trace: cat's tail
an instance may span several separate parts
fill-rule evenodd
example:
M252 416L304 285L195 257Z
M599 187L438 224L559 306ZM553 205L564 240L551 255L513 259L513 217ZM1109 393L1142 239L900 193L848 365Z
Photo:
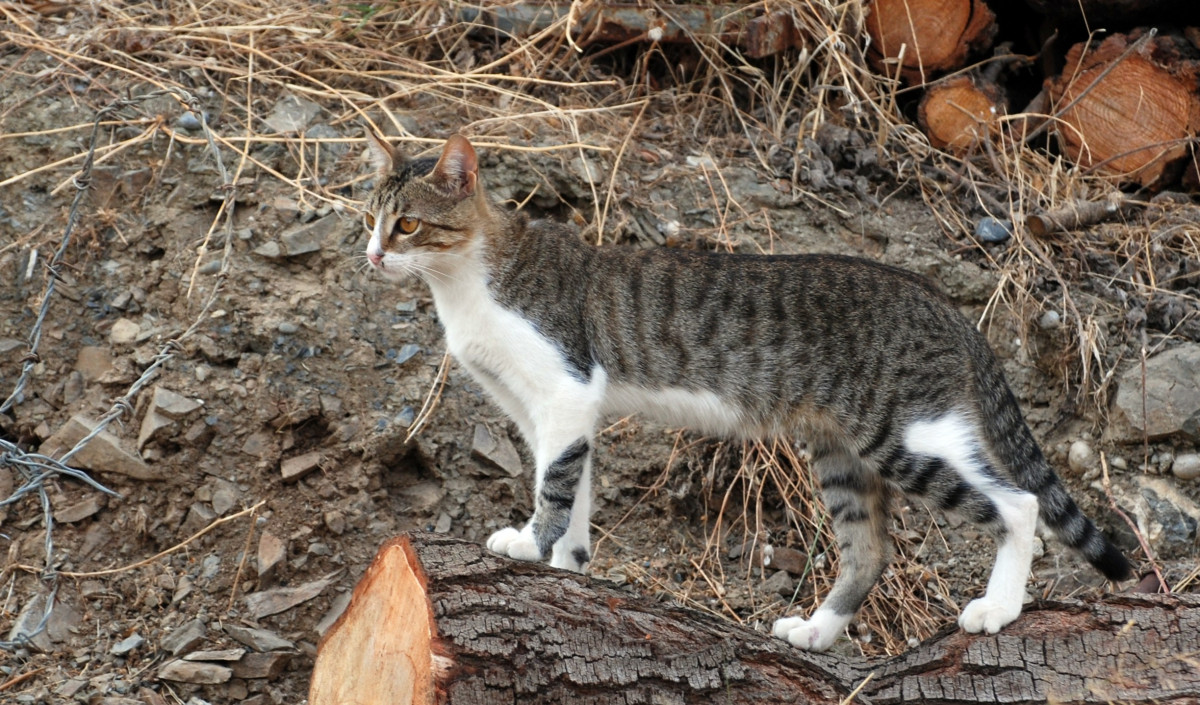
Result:
M1078 551L1100 572L1110 580L1117 581L1131 577L1132 569L1128 559L1114 546L1082 511L1069 494L1044 456L1023 418L1020 408L991 353L988 349L982 359L991 363L978 365L975 371L983 427L990 446L1017 486L1037 496L1040 518L1065 543Z

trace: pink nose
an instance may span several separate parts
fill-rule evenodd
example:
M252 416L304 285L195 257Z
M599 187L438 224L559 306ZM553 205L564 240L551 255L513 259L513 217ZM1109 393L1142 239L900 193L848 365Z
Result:
M375 266L380 266L383 260L383 254L368 253L367 256L370 263Z

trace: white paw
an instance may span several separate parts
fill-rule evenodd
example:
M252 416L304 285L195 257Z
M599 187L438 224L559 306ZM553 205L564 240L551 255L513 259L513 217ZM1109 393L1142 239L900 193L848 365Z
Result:
M1003 601L985 596L969 603L960 615L958 622L961 628L967 632L974 633L985 631L989 634L995 634L1003 627L1013 621L1019 616L1021 609L1021 604L1010 605Z
M487 542L487 548L496 553L518 560L534 562L539 561L543 558L530 532L509 527L493 533Z
M590 556L588 550L584 547L580 546L573 549L560 549L557 544L551 554L550 566L556 568L580 573L584 573L584 567L590 560Z
M826 619L818 610L809 621L799 617L782 618L776 621L773 626L773 633L776 637L784 639L796 647L810 651L824 651L828 649L840 634L845 625L845 621ZM842 624L834 624L835 620Z

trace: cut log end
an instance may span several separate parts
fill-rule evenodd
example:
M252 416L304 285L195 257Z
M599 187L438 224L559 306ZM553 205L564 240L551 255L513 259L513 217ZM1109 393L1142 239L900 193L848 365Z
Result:
M1154 187L1178 175L1182 160L1187 156L1189 141L1200 128L1200 97L1194 89L1200 62L1178 51L1184 45L1172 37L1157 37L1142 51L1126 52L1136 36L1115 35L1096 46L1076 44L1067 55L1066 67L1060 77L1046 85L1055 111L1062 111L1055 131L1066 155L1074 162L1101 175L1111 176L1122 182Z
M1003 107L1000 91L994 84L982 84L967 76L957 76L929 87L922 99L918 111L918 119L933 146L957 154L961 154L969 151L987 137Z
M308 701L311 705L395 705L400 702L426 705L434 703L435 683L434 623L422 570L408 538L400 537L387 542L380 550L355 589L348 607L322 639L314 666Z
M988 48L996 33L995 16L982 0L873 0L866 21L866 27L871 40L871 58L877 69L884 73L895 74L895 62L900 62L900 73L910 83L921 83L941 72L961 67L965 62L968 53Z

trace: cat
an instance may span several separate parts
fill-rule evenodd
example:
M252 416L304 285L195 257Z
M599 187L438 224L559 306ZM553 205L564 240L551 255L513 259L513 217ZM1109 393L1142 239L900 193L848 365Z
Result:
M891 559L888 498L890 485L963 514L996 536L998 550L986 592L963 608L958 623L965 631L995 633L1021 613L1038 518L1112 581L1130 577L1130 563L1081 512L1041 453L984 337L931 283L916 274L865 259L827 255L748 255L590 245L565 226L507 211L490 200L481 184L476 151L461 134L449 137L438 158L405 159L383 139L370 133L369 151L378 181L366 204L367 258L373 270L394 281L417 275L429 285L449 350L514 422L530 447L536 464L534 512L523 528L504 528L487 539L491 552L580 572L590 560L589 516L594 432L602 415L640 412L663 422L734 438L789 437L806 441L840 550L842 568L829 594L808 619L789 617L775 621L772 633L805 650L826 650L844 630Z

